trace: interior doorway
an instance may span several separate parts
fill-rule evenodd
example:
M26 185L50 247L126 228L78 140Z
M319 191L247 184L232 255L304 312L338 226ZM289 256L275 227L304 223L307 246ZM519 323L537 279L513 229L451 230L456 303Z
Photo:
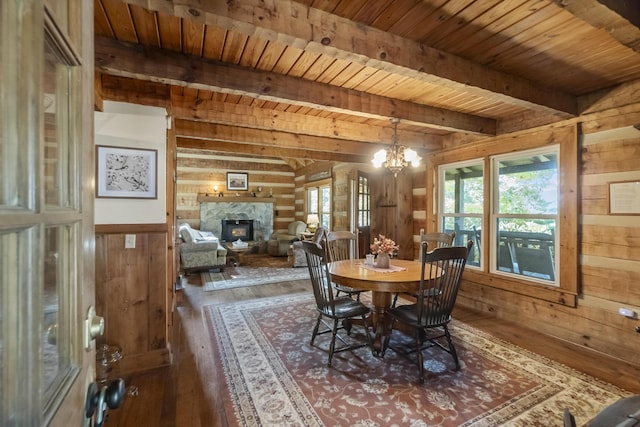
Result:
M358 253L361 258L370 252L371 232L370 224L371 222L371 193L369 183L369 175L361 171L358 171L356 184L355 211L355 228L358 239Z

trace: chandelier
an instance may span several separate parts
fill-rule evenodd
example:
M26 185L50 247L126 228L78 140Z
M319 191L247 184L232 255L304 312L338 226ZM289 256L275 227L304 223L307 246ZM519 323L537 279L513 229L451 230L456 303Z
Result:
M419 166L421 158L414 150L398 144L397 129L397 124L399 123L399 119L393 117L391 120L394 126L393 143L391 147L384 149L382 149L375 153L372 163L377 168L383 166L393 172L395 177L404 168L410 164L414 167Z

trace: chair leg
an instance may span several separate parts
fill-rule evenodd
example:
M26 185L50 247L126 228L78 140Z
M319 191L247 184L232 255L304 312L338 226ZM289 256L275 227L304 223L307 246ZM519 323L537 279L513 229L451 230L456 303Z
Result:
M313 345L315 339L318 334L319 326L320 326L321 318L322 314L319 314L317 320L316 324L313 331L311 341L311 345Z
M364 314L362 315L363 325L365 330L365 334L367 339L368 345L370 349L373 349L373 342L370 334L369 333L369 327L367 317L368 316Z
M392 300L391 308L395 308L396 306L397 300L399 295L400 294L396 292L394 295L393 302Z
M352 335L351 334L352 327L353 325L351 319L350 319L346 318L348 319L343 319L342 324L348 336Z
M419 372L419 382L424 384L424 372L423 355L423 351L422 347L423 343L422 335L423 331L419 329L416 332L417 354L417 361Z
M393 332L393 327L396 320L392 318L386 325L382 325L383 331L384 331L383 336L381 340L381 344L380 357L384 357L386 351L389 346L391 336Z
M456 368L456 370L460 370L460 365L457 353L449 332L447 325L444 325L444 331L446 338L448 342L450 353L452 356L454 360Z
M332 362L332 358L335 350L335 344L338 328L338 319L334 319L332 334L332 336L329 350L328 367L331 367Z

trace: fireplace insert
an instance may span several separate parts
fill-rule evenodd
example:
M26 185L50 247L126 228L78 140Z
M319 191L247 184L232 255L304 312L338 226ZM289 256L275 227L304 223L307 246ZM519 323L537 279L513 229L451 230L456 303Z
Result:
M249 241L254 240L253 235L253 220L234 220L224 219L222 222L222 231L221 240L229 242L240 240L245 241Z

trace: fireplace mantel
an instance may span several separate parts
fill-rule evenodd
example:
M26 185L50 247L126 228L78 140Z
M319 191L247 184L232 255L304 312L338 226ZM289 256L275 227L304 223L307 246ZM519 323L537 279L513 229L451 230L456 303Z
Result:
M201 203L214 203L218 202L233 203L238 202L261 203L275 203L275 198L264 197L232 196L219 197L214 195L208 195L205 193L200 193L197 197L197 201Z

